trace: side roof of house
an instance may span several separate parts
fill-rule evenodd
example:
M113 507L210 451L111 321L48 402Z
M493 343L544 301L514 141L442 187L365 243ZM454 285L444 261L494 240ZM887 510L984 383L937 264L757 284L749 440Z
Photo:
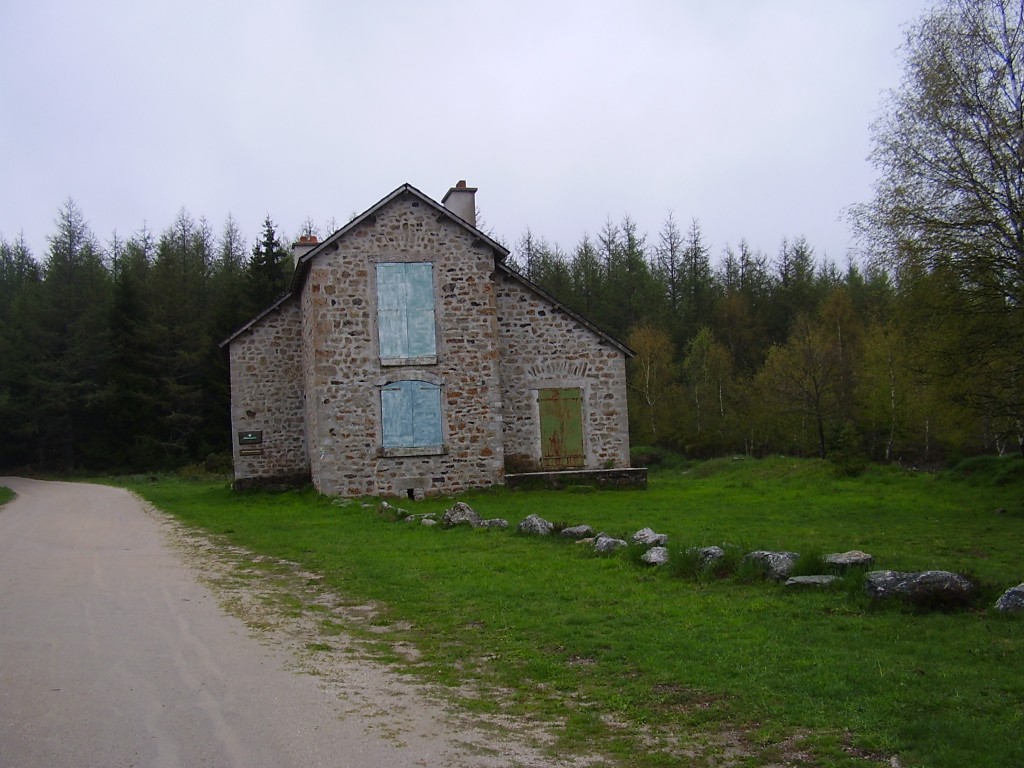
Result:
M309 273L311 263L318 255L337 250L339 241L364 222L371 220L386 206L407 193L450 219L492 250L495 257L496 269L548 301L630 357L634 354L632 350L602 330L598 326L567 306L511 267L505 261L510 252L507 248L410 184L404 183L300 257L295 267L289 290L268 307L236 330L218 345L224 349L267 316L276 311L291 299L299 295Z

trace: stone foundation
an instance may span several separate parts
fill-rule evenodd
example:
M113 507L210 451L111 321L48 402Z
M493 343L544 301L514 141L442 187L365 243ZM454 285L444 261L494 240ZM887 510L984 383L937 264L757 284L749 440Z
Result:
M612 469L510 474L505 476L505 485L509 488L546 488L558 490L576 486L594 487L604 489L647 489L647 468L629 468L627 469Z

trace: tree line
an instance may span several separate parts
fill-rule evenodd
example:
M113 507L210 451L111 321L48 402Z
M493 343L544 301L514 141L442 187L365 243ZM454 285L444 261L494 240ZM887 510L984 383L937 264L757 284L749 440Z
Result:
M935 317L938 306L955 301L956 288L927 273L898 282L884 267L821 262L803 237L782 243L772 258L742 241L715 260L696 219L683 229L670 214L656 238L648 239L630 218L605 223L595 238L585 235L569 254L527 230L513 249L513 262L527 277L628 344L637 353L627 366L632 444L664 448L699 458L733 453L861 456L882 461L935 462L963 453L1006 450L1017 436L1017 422L981 398L995 382L983 371L970 379L937 373L949 328ZM184 211L158 236L144 228L126 241L115 237L101 247L77 206L70 200L60 210L44 261L37 262L23 241L0 240L0 417L4 426L0 463L52 469L154 469L203 460L230 450L228 369L218 342L269 305L287 288L292 262L268 216L260 240L250 250L231 217L218 234ZM964 384L979 397L974 401L961 396Z
M217 343L285 291L290 277L290 254L282 246L271 218L264 220L262 237L249 252L236 222L230 216L218 235L203 218L196 222L185 210L158 236L144 227L127 241L115 236L101 247L75 203L69 200L61 209L43 261L38 263L22 238L12 242L0 238L0 465L62 470L83 469L153 470L206 459L229 449L229 390L227 362Z
M526 276L627 343L637 355L627 364L632 444L666 448L697 457L772 453L930 463L971 452L1017 450L1018 421L982 397L998 384L983 371L939 374L949 330L936 317L940 307L928 293L942 293L952 320L957 314L958 287L934 284L933 276L897 280L879 264L843 266L815 258L813 247L803 238L783 242L772 257L742 241L714 260L697 220L682 230L671 214L653 240L639 233L631 219L605 223L596 238L586 236L568 253L527 231L515 249L517 265Z

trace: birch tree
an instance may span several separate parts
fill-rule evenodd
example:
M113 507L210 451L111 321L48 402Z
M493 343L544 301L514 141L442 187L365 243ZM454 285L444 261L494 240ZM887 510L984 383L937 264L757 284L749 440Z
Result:
M948 308L957 313L959 331L945 348L946 357L956 359L960 399L1014 427L1024 450L1024 201L1024 0L946 0L929 11L908 31L904 48L904 75L901 85L888 95L881 118L874 124L872 160L879 173L873 202L854 211L859 232L874 255L904 281L917 274L938 272L949 278L960 295Z

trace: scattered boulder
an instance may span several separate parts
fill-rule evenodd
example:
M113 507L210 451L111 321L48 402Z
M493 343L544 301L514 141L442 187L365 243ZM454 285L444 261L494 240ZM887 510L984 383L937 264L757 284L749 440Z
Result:
M778 551L763 551L759 550L747 554L744 560L753 562L763 569L766 578L777 581L783 581L789 577L800 554L794 552Z
M594 540L594 550L600 553L606 553L613 552L618 549L628 546L628 544L625 540L614 538L605 534L600 534Z
M829 586L839 578L834 575L811 575L809 576L801 576L789 577L785 583L785 587L825 587Z
M382 516L388 516L400 519L407 517L410 514L405 510L395 506L386 501L381 501L377 509L378 514Z
M632 542L636 544L641 544L649 547L654 546L664 547L668 541L668 536L665 534L659 534L655 532L649 527L645 527L634 534L631 538Z
M446 511L442 519L442 525L446 528L451 528L459 525L466 524L475 527L481 522L481 518L479 514L464 502L456 502L453 506Z
M507 520L500 518L493 518L491 519L484 519L479 522L476 527L492 529L506 529L510 526Z
M858 550L853 550L841 553L832 553L825 556L824 560L827 565L839 571L844 571L853 568L862 567L866 568L874 565L874 559L872 555Z
M423 514L409 514L402 519L403 522L410 523L422 523L429 519L435 523L437 523L435 513L425 513Z
M531 514L526 518L521 521L517 527L517 532L525 535L548 536L552 534L554 527L552 523L535 514Z
M563 537L579 540L594 537L594 532L592 527L588 525L575 525L577 526L566 527L558 534Z
M420 521L421 525L428 526L434 526L438 525L438 521L432 517L425 517Z
M724 548L712 545L696 549L702 567L706 567L725 558L725 553Z
M667 548L663 546L652 546L642 555L641 560L645 563L650 565L659 566L666 565L669 561L669 553Z
M996 609L1002 612L1019 612L1024 611L1024 583L1014 587L1010 588L999 598L995 605Z
M946 571L933 570L921 572L900 572L884 570L868 572L865 581L865 590L870 597L876 600L899 599L916 606L926 608L949 608L966 606L970 603L975 591L974 585L962 575Z

